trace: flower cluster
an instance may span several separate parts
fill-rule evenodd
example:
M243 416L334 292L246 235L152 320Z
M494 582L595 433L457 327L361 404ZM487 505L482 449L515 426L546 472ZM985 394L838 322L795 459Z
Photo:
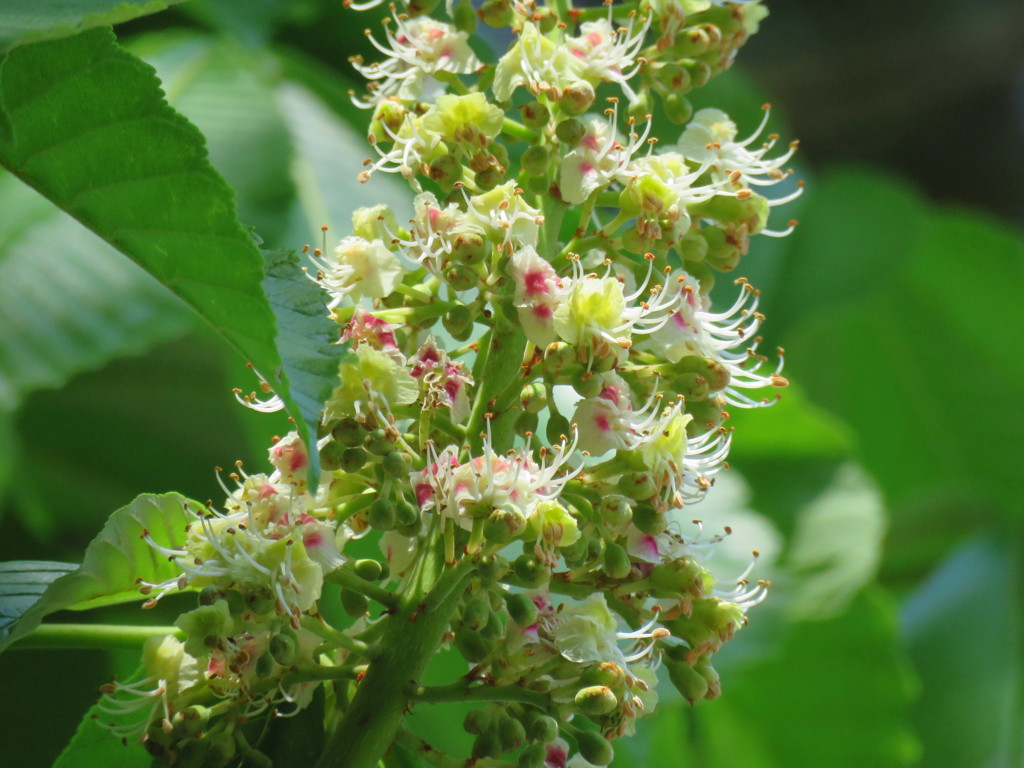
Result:
M416 193L407 211L362 207L335 248L309 252L309 275L323 290L325 308L347 349L318 424L319 488L306 487L307 452L295 434L271 448L272 475L234 475L225 510L198 509L181 548L152 547L181 567L179 578L141 587L156 598L176 589L198 589L200 606L179 619L185 642L169 637L149 650L145 681L109 687L110 710L144 709L146 742L171 765L184 754L230 742L252 756L241 724L265 711L289 715L307 705L320 681L330 680L328 722L339 722L322 764L372 765L362 750L366 717L399 724L403 710L419 701L459 699L485 702L466 719L474 759L513 757L520 766L607 765L614 740L656 709L659 667L690 702L719 695L712 655L741 627L768 587L743 573L723 583L705 565L724 533L708 536L692 512L725 468L733 436L726 409L770 406L783 386L781 351L773 362L761 352L759 292L741 278L727 310L711 307L715 275L735 271L756 235L782 236L795 225L769 222L773 210L801 193L786 166L797 145L778 150L776 135L761 139L769 115L748 139L720 109L692 110L684 95L724 70L767 13L757 1L663 0L561 12L526 1L448 4L449 21L431 19L411 0L403 12L393 7L374 61L352 59L370 86L355 102L372 110L368 139L374 153L362 174L399 173ZM439 646L452 644L467 661L468 674L449 687L409 689ZM477 21L513 29L514 43L493 65L481 62L467 42ZM380 557L358 560L341 554L347 542L369 532L378 538ZM437 757L437 751L396 724L383 741ZM330 584L352 622L325 622L319 611ZM661 118L685 126L674 142L662 141Z

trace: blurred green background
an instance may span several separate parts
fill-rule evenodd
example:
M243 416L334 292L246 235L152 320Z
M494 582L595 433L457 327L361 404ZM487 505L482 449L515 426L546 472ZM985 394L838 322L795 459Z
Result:
M781 213L802 223L786 240L756 239L740 270L763 291L766 343L785 346L791 388L778 407L736 415L730 492L709 498L707 516L755 531L741 541L766 550L759 575L775 583L769 600L751 612L751 624L721 655L723 698L692 708L666 693L660 714L619 747L618 764L716 768L1014 767L1024 765L1024 576L1022 572L1024 390L1024 239L1024 11L1019 0L842 3L779 0L732 70L693 96L695 104L723 106L747 133L756 126L762 101L773 102L773 129L802 142L797 167L808 193ZM159 284L15 179L0 178L0 559L77 560L108 514L142 492L176 490L199 499L220 497L212 467L241 459L258 467L270 437L288 425L237 407L229 388L252 388L251 374ZM371 21L327 0L197 0L118 28L121 43L156 67L171 103L206 134L212 162L236 190L240 215L270 246L299 247L317 237L322 223L343 234L351 209L372 201L402 206L407 194L387 178L362 187L354 179L367 150L347 90L358 87L346 58L368 48L362 31ZM109 675L135 666L133 653L12 651L0 656L0 765L50 766ZM416 721L457 742L461 715L440 707L419 709Z

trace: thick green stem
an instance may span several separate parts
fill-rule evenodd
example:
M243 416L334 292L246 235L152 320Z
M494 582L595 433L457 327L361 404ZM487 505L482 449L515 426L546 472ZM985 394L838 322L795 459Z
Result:
M462 583L474 567L467 557L451 568L443 568L436 527L426 542L408 582L402 592L400 605L396 612L386 619L388 623L378 644L381 654L372 660L345 715L332 734L316 768L374 768L394 739L402 723L409 700L408 686L419 680L449 627L453 613L462 597Z
M409 695L412 700L437 703L441 702L492 701L524 703L545 711L549 703L547 696L541 692L529 690L518 685L495 686L491 685L478 685L468 686L460 683L449 685L412 688Z
M13 645L13 649L38 649L42 648L85 649L140 648L150 637L172 635L184 639L184 634L177 626L148 626L93 624L54 624L41 624L36 629Z

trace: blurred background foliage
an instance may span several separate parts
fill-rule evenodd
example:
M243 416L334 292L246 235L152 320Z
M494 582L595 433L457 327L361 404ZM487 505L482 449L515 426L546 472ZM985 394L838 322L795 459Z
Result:
M773 129L802 141L798 170L809 191L785 212L803 222L785 241L756 240L740 271L763 291L767 343L785 346L791 387L779 405L767 411L735 414L734 473L696 514L737 528L738 549L763 549L761 574L775 582L770 600L751 613L751 626L722 652L723 697L692 708L666 693L660 714L619 746L617 764L691 768L1014 767L1024 765L1024 608L1022 472L1024 352L1019 298L1024 282L1024 21L1019 0L865 2L836 4L791 0L769 4L772 13L731 71L694 96L695 104L723 106L746 131L756 127L761 102L774 101ZM212 468L238 459L259 467L270 435L287 430L285 422L238 408L229 388L254 386L249 371L180 302L129 261L15 179L1 177L0 196L0 559L76 560L108 515L141 492L175 490L200 499L220 497ZM403 211L408 194L385 178L363 187L354 178L367 149L347 90L358 87L346 59L368 49L362 30L373 22L332 0L196 0L117 28L120 42L156 68L171 104L204 132L213 164L236 190L240 216L271 247L295 248L318 238L322 223L343 235L354 207L383 200ZM51 765L106 677L135 665L134 653L14 651L0 657L0 702L5 734L0 763L29 768ZM457 707L419 707L413 724L443 745L461 739ZM431 672L440 679L462 671L444 654ZM140 621L132 606L97 618Z

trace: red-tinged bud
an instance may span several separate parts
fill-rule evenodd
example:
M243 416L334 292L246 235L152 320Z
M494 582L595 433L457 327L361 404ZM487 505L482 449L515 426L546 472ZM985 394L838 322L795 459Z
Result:
M581 80L570 85L563 90L559 102L559 106L565 114L574 117L583 115L591 108L595 99L594 87L588 82Z
M617 697L609 687L602 685L596 685L583 688L577 692L574 698L575 709L582 714L592 717L609 714L617 708L619 704Z

